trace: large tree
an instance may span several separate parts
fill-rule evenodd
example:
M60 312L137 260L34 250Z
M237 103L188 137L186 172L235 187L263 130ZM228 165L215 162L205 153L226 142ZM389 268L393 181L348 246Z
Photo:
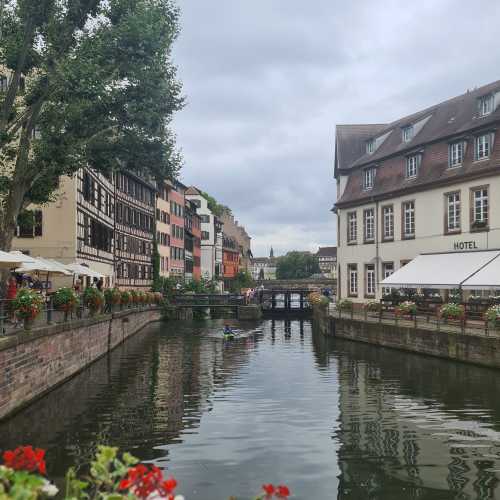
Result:
M314 274L320 273L319 263L317 257L308 252L291 251L284 256L277 258L277 264L276 275L278 279L300 279L307 278Z
M51 201L61 176L75 174L80 167L89 166L105 173L124 168L160 179L175 175L180 165L180 158L169 126L173 113L182 107L181 87L171 60L171 48L179 29L179 11L170 0L5 0L5 5L0 22L0 74L8 77L8 88L0 94L0 249L9 251L19 213L31 203L42 203Z

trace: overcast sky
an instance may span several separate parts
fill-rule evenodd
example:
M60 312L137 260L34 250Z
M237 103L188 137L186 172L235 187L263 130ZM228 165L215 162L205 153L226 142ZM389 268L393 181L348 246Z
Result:
M252 237L254 256L268 255L271 244L279 255L292 249L316 251L317 247L336 243L334 215L329 211L335 202L335 184L333 178L334 128L337 123L376 123L387 122L464 92L468 89L500 79L500 56L498 32L500 2L493 0L421 0L417 2L358 0L215 0L211 1L177 0L182 12L182 31L175 48L174 55L188 104L175 118L174 127L186 161L181 180L205 190L230 207Z

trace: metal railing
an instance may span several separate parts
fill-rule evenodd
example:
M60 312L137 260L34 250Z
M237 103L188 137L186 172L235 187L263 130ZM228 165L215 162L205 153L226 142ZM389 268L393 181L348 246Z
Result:
M242 305L246 305L246 297L241 294L177 294L172 297L171 304L176 306L187 307L228 307Z
M500 336L500 324L493 324L483 317L470 316L466 314L462 318L456 319L448 319L441 317L437 310L419 311L415 314L397 314L394 309L388 308L381 308L377 311L371 311L367 308L359 309L342 310L337 308L336 304L332 303L329 308L329 312L332 317L352 319L369 323L376 323L396 325L413 328L426 329L430 331L442 331L472 335L491 336Z
M157 306L154 304L136 304L132 303L128 304L112 305L108 303L104 304L100 311L95 312L84 306L82 300L75 310L67 313L54 306L53 299L50 295L45 297L42 309L32 323L30 328L38 328L51 325L69 322L75 320L98 316L100 314L110 314L122 310L152 307ZM0 335L2 336L15 334L25 330L25 322L17 317L13 307L13 300L4 299L0 299Z

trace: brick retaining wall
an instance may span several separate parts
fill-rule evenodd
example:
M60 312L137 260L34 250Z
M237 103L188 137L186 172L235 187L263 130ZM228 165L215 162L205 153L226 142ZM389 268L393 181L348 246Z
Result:
M327 311L314 308L314 321L316 330L320 333L350 340L444 358L496 368L500 368L500 338L446 331L434 331L427 329L391 324L368 322L358 319L328 317Z
M146 310L127 310L93 318L89 318L41 328L0 339L0 420L11 414L78 372L94 361L108 352L149 323L160 320L161 313L160 309L148 309Z

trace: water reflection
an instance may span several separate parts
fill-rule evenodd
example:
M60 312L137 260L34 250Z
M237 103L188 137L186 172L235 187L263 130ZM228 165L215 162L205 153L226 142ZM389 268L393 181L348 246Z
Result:
M500 377L496 371L352 343L337 340L328 353L338 363L339 377L339 429L333 434L341 444L338 457L341 470L338 499L372 498L377 499L396 499L403 498L456 499L491 499L500 497L498 480L500 471L500 409L495 389Z
M500 375L496 371L314 335L308 321L274 319L260 323L234 324L244 331L234 342L223 342L220 333L223 321L180 323L151 327L127 341L115 351L0 426L0 444L2 449L26 442L48 449L49 475L60 477L70 463L87 463L98 443L107 443L124 448L175 473L188 499L225 499L230 492L243 499L256 492L263 481L282 481L289 484L297 498L357 500L362 499L500 499L500 402L496 396Z

